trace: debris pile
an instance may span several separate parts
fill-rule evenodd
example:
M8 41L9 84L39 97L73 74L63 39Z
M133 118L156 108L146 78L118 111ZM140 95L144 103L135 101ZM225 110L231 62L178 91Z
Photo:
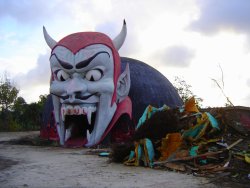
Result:
M149 105L146 109L138 123L133 138L128 142L113 146L111 154L112 160L116 162L122 162L126 165L133 166L144 166L156 169L163 169L172 170L185 173L191 173L196 176L217 177L229 177L236 181L250 183L250 140L249 136L250 130L250 108L244 107L223 107L219 108L197 109L194 98L190 98L182 108L171 109L166 106L160 108L156 108Z

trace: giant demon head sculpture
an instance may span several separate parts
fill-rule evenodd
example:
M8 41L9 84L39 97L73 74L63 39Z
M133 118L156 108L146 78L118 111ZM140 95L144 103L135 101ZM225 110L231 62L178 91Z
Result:
M52 95L54 110L54 114L61 145L65 145L69 142L75 142L75 145L91 147L100 143L109 132L116 121L122 113L127 113L131 116L131 103L128 97L130 86L130 73L128 65L123 73L120 72L120 58L118 51L123 44L126 37L126 24L125 20L122 29L118 36L113 40L103 33L95 32L82 32L71 34L63 38L58 43L50 37L45 28L43 28L44 35L46 42L51 49L50 63L51 69L51 73L50 92Z

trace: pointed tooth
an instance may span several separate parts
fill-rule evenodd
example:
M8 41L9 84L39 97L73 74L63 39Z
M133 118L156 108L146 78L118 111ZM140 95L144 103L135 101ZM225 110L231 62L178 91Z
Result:
M65 137L65 142L71 137L72 127L71 125L67 130L66 128Z
M61 132L60 125L58 121L56 124L56 127L59 138L60 140L61 138L61 134L60 136Z
M92 111L90 107L88 108L87 109L87 117L89 125L91 125L91 121Z
M82 109L79 105L79 115L83 114Z
M65 111L66 111L65 107L62 107L61 110L61 115L62 121L65 121Z
M82 110L83 114L86 115L87 113L87 107L83 107Z
M91 133L90 135L89 130L87 130L87 141L89 141L91 136Z
M74 107L71 107L70 110L70 115L73 115L74 113Z
M66 109L66 114L68 115L72 115L74 110L73 111L73 107L71 106L67 106Z
M82 114L81 113L81 109L79 105L75 106L74 106L73 110L73 114L76 115Z

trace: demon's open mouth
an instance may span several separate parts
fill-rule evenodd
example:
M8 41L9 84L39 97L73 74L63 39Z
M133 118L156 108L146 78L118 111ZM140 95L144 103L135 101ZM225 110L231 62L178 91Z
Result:
M74 105L63 104L61 108L61 117L64 122L65 128L65 146L74 147L81 147L85 145L87 143L88 139L88 135L91 134L94 128L96 116L96 105L92 104L88 104Z

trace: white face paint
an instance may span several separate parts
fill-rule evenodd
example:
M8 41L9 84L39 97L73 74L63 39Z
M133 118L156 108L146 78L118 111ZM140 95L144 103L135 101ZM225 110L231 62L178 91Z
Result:
M107 46L99 44L95 44L82 49L74 55L73 53L64 47L58 46L53 50L50 60L51 64L51 68L54 79L51 83L50 88L50 92L53 96L53 102L55 114L55 118L58 125L58 131L61 145L63 145L70 139L87 139L86 146L90 147L98 143L102 137L110 122L117 108L116 102L111 106L112 97L114 93L114 62L112 52ZM74 135L74 129L79 130L76 138ZM79 122L73 122L75 118ZM78 126L77 128L73 126Z

